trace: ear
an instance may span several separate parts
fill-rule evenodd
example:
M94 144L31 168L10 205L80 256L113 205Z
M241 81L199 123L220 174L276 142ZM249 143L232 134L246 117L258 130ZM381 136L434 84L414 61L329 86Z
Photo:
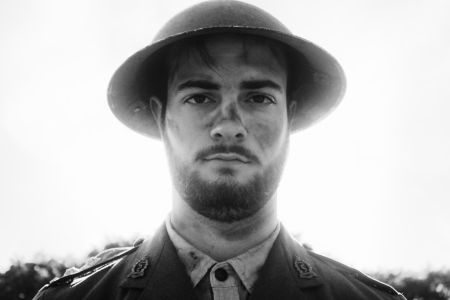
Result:
M295 116L296 118L297 103L296 101L292 101L289 103L288 112L288 116L289 128L292 128L294 124Z
M162 121L163 123L162 115L163 105L161 101L158 97L154 96L152 96L149 101L151 111L156 122L158 126L160 133L161 135L162 133Z

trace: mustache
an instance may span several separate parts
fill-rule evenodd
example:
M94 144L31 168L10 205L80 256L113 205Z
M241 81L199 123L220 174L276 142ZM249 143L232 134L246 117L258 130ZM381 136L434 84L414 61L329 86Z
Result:
M235 153L241 155L245 157L251 161L258 163L260 163L258 157L249 150L248 149L241 146L235 145L228 145L230 146L222 145L215 145L203 150L202 150L198 152L195 158L195 160L202 160L206 158L207 156L220 153Z

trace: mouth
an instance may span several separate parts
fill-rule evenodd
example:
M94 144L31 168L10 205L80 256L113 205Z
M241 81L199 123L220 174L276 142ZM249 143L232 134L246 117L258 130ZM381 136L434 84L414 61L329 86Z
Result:
M204 158L204 160L209 161L216 160L229 162L233 162L250 163L250 159L242 155L236 153L230 152L226 152L228 153L217 153L209 155Z

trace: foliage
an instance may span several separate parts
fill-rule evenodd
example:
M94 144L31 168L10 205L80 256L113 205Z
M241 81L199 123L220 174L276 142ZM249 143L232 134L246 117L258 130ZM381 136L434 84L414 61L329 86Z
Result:
M433 271L428 273L423 277L403 276L399 274L373 274L376 278L395 287L398 291L402 292L405 297L410 300L450 300L450 270L445 271Z
M4 300L31 299L41 287L55 277L61 276L65 269L64 264L59 263L54 260L50 260L42 263L25 263L18 261L11 265L10 269L4 273L0 273L0 299Z

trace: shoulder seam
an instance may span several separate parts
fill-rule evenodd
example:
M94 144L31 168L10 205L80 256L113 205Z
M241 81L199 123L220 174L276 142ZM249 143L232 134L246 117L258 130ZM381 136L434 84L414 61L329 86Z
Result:
M405 299L403 295L390 285L376 279L358 270L337 261L327 257L319 254L312 251L308 251L309 254L326 261L327 265L333 264L337 265L332 267L339 273L343 273L356 279L366 285L394 296L400 296Z
M139 245L130 248L119 254L102 262L101 262L90 267L75 273L61 277L52 281L44 287L44 289L50 287L67 284L69 284L76 278L85 276L93 272L97 269L117 260L124 257L129 254L134 253L132 252L136 251L139 246Z
M395 296L403 295L402 294L398 292L395 288L390 285L370 276L359 271L355 270L356 271L354 275L354 277L363 283L367 285Z

